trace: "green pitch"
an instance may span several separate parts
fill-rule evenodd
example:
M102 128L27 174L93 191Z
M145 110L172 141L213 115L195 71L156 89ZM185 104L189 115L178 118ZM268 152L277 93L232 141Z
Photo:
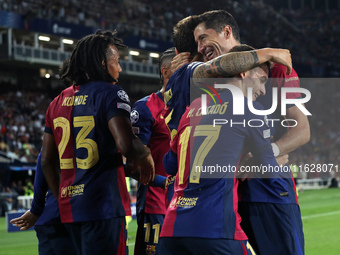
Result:
M313 190L301 192L299 198L302 214L305 237L305 247L306 255L321 255L319 254L335 255L339 254L340 233L339 229L340 207L340 189L325 189L321 190ZM0 220L0 255L33 255L38 254L37 243L38 243L35 235L35 231L27 231L11 233L6 233L6 226L5 219L3 216ZM129 255L133 254L134 242L136 231L136 221L134 220L129 225L128 231L129 239Z

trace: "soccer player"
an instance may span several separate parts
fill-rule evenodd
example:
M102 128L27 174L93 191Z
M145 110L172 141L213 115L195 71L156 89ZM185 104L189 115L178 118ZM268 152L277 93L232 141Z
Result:
M21 217L11 220L11 223L17 226L22 230L26 230L35 225L34 229L35 229L38 240L38 245L39 255L57 255L61 254L68 255L75 255L75 250L69 234L65 227L61 222L57 201L49 189L41 168L41 155L40 153L37 159L37 164L34 185L34 194L31 209L25 212Z
M243 220L241 224L255 250L262 254L275 254L278 252L285 254L304 254L304 240L302 226L301 215L295 191L295 185L292 179L283 178L275 179L253 179L242 184L242 201L240 204L240 213ZM235 20L228 12L221 10L216 11L211 11L200 15L200 21L194 32L194 36L198 44L198 51L203 55L205 59L210 60L228 52L231 48L240 43L239 29ZM276 156L282 155L290 152L299 147L308 141L310 136L309 126L307 117L295 106L292 106L287 109L286 119L294 119L298 122L297 126L284 131L275 124L274 128L271 127L271 131L274 138L275 144L272 144ZM299 81L296 73L294 70L289 74L282 65L276 64L272 67L270 74L271 82L266 84L267 95L259 98L267 110L271 107L272 91L271 87L299 87ZM291 94L286 94L291 98L298 98L301 94ZM277 112L269 116L272 119L277 119ZM258 211L265 211L268 217L258 213Z
M171 139L176 134L179 121L186 108L190 103L190 78L208 78L220 76L223 77L228 77L232 76L269 61L280 63L287 66L287 73L290 73L291 69L291 60L289 50L266 48L248 52L235 52L228 54L227 53L217 58L205 63L199 62L193 62L187 61L188 64L180 64L181 68L177 69L170 78L165 91L164 97L170 113L168 125L171 132ZM195 42L192 35L193 28L198 24L199 20L197 16L192 16L179 22L174 29L174 40L175 46L180 45L179 50L187 50L192 53L196 52L192 48L191 44ZM196 58L192 60L200 59L196 56L191 56Z
M139 100L135 103L131 113L131 120L135 134L139 137L143 144L149 147L155 164L155 174L161 176L165 179L167 175L163 165L163 158L170 148L170 134L165 122L164 113L165 115L164 93L165 87L171 75L170 65L172 60L175 55L175 48L170 48L161 54L159 58L160 80L162 86L160 90ZM137 221L138 225L135 246L135 255L140 254L160 254L158 250L158 244L159 234L162 227L166 209L165 202L165 190L159 187L146 186L139 183L137 194Z
M225 255L230 254L255 254L244 233L240 226L241 219L237 211L237 204L238 200L237 193L238 180L235 171L243 152L244 146L248 146L259 164L272 165L279 167L274 157L270 142L269 126L265 125L257 128L234 124L214 124L215 119L232 119L236 123L247 122L252 119L260 119L265 122L264 116L257 116L250 112L245 99L243 103L245 108L245 115L233 116L233 96L230 90L219 90L215 98L220 97L223 104L214 105L213 99L209 105L207 115L202 115L201 98L195 99L182 116L177 133L174 139L170 150L164 158L164 164L168 174L176 174L174 195L167 211L161 233L160 248L162 255L174 254L178 255L185 254ZM253 89L252 101L258 96L265 94L265 84L267 80L269 70L268 65L262 64L238 75L233 78L228 83L240 89L245 97L249 88ZM234 170L227 170L214 175L207 172L202 168L216 165L226 166ZM234 51L249 50L249 46L237 46Z
M129 98L125 91L115 84L118 82L119 74L122 70L119 64L119 48L125 47L120 39L116 37L117 32L100 31L82 38L77 44L70 58L68 68L61 78L72 81L73 85L64 90L52 101L47 110L41 162L43 171L50 189L58 200L61 220L70 232L78 254L127 254L125 216L131 212L126 185L124 170L121 154L127 158L135 161L134 166L140 169L140 179L145 184L154 179L154 165L150 152L133 133L130 118L130 110Z

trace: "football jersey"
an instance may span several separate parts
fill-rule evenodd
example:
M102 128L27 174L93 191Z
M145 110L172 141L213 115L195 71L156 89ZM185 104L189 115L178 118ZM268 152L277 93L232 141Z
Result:
M196 67L202 64L202 62L194 62L185 65L174 72L167 83L164 95L164 99L165 103L168 107L168 111L167 124L170 130L171 134L172 139L176 133L177 127L178 129L179 122L188 105L190 105L190 80L194 71Z
M238 213L238 196L237 192L238 180L235 176L237 167L246 145L252 153L258 164L278 166L271 147L269 129L265 124L261 127L251 127L242 124L251 119L260 119L265 123L264 116L256 116L249 111L246 100L244 100L245 115L233 115L232 93L228 90L224 90L219 94L224 104L215 105L211 100L206 115L201 116L201 98L196 99L187 109L181 119L177 134L174 139L170 152L165 155L165 168L169 174L173 174L178 170L175 181L174 194L164 220L161 237L190 237L213 238L223 238L246 241L247 237L240 226L241 219ZM230 123L213 125L215 119L228 119ZM173 164L174 157L177 161L178 166ZM230 124L231 118L236 125ZM215 170L215 172L208 171L209 168Z
M165 154L170 148L170 135L169 130L165 123L164 115L165 111L165 105L163 100L163 96L160 91L157 92L145 97L135 103L131 113L131 120L134 132L140 139L143 143L149 147L155 164L155 174L167 176L162 161ZM146 186L139 183L137 194L137 212L139 213L144 209L144 213L155 214L165 214L165 190L159 187Z
M290 178L260 179L252 179L241 183L242 201L257 202L282 203L294 203L298 204L298 199L296 193L296 186L292 174ZM268 116L268 119L278 119L282 120L284 116L281 116L281 87L295 87L299 88L300 84L298 76L294 69L290 75L286 75L286 67L275 63L270 72L270 78L266 85L266 95L258 98L257 101L261 103L264 107L264 109L269 109L272 105L272 88L278 88L278 106L276 111ZM271 134L275 141L279 140L286 131L287 133L287 128L283 127L279 121L274 121L272 126L270 124ZM301 93L287 93L287 99L301 98ZM287 109L293 106L294 105L287 105Z
M40 216L35 225L46 225L60 223L60 216L59 212L58 203L56 199L49 188L41 168L41 152L37 159L37 165L35 178L34 183L34 195L30 211L35 215Z
M129 98L124 90L118 86L103 82L90 82L81 86L70 86L51 102L46 114L45 132L52 134L58 147L61 175L61 181L59 189L59 207L62 223L102 220L125 216L130 213L129 197L127 192L124 169L121 155L118 151L115 141L108 127L108 123L111 118L117 116L123 116L130 117L130 111Z

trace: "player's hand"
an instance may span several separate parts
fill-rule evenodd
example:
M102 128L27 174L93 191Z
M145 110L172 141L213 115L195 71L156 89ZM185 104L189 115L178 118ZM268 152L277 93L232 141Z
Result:
M171 63L171 72L173 73L181 67L186 64L190 63L192 61L192 57L189 52L184 52L180 53L174 57Z
M278 166L279 164L281 168L282 167L286 164L287 164L289 160L287 159L289 158L288 154L283 155L278 157L276 157L276 160L278 164Z
M139 160L134 161L135 167L138 167L140 170L140 180L144 185L148 185L150 181L153 181L155 176L155 170L153 158L152 157L150 152L147 156ZM148 150L150 149L148 148L147 148Z
M292 60L291 55L289 50L285 49L270 49L270 53L269 51L270 57L270 61L272 61L276 63L281 64L287 67L286 74L289 75L291 74L292 70Z
M176 176L172 176L170 175L165 179L164 186L165 191L168 187L169 185L169 184L173 183L175 180Z
M17 218L11 220L10 223L18 227L20 227L20 230L26 230L30 228L35 224L39 217L35 215L29 210L25 212L21 217Z

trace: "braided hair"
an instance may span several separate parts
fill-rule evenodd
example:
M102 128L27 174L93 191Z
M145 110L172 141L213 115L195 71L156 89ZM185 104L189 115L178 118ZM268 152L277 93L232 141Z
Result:
M128 47L124 45L122 40L116 37L118 31L114 29L114 32L98 30L95 34L88 35L79 40L75 47L69 60L67 69L61 75L61 79L72 82L77 85L82 85L91 81L99 81L114 82L115 80L109 73L107 66L107 58L111 52L108 47L112 45L119 49Z

